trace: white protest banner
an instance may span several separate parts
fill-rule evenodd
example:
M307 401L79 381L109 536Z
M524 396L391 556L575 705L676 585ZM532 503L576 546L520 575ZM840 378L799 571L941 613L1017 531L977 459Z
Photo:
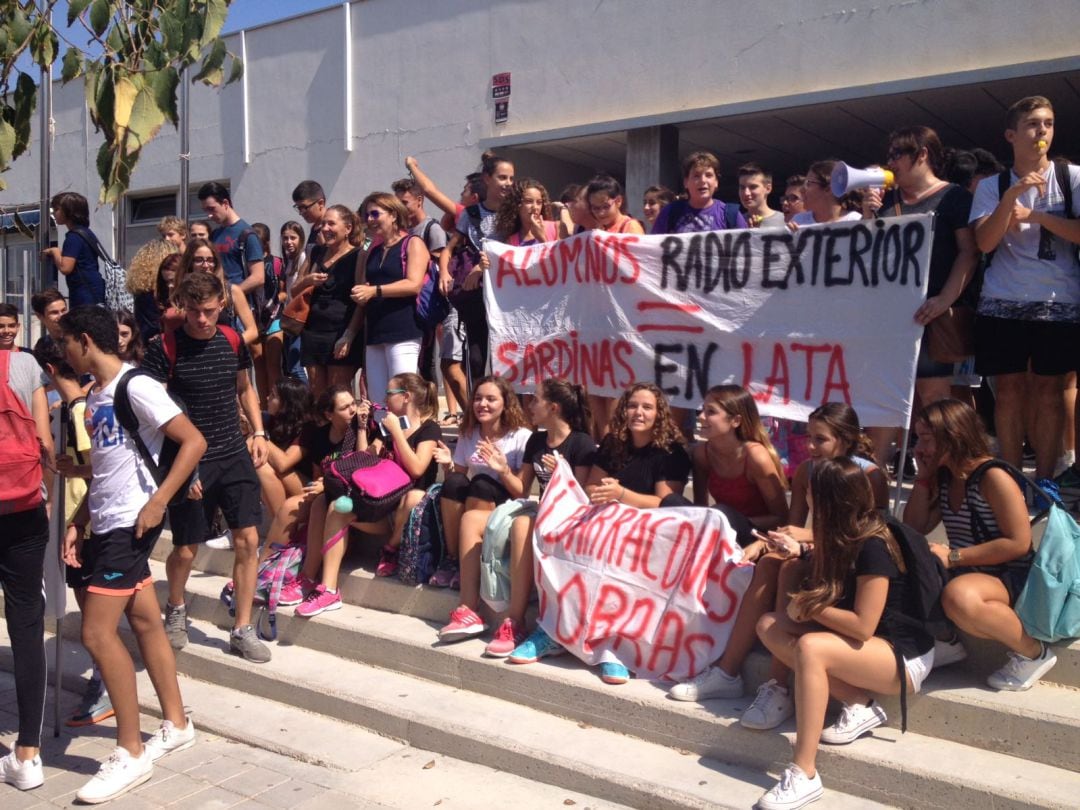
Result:
M634 236L591 231L566 240L517 248L490 241L484 243L491 265L484 285L493 372L505 377L518 391L528 391L546 377L565 377L600 395L617 396L634 381L655 381L677 406L698 407L709 386L737 382L753 392L761 413L805 421L810 411L826 401L844 401L856 408L863 425L906 426L909 421L916 358L922 329L912 318L925 297L932 232L932 215L914 215L785 230L742 230L660 236Z
M741 556L733 530L719 511L698 507L639 509L616 502L592 506L565 460L561 457L539 507L533 537L539 597L539 623L548 634L589 665L618 660L641 677L682 679L694 676L718 657L727 643L741 599L752 577L753 565L737 563Z

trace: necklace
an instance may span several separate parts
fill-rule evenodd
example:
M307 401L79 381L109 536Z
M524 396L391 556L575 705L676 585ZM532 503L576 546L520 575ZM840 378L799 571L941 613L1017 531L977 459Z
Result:
M400 242L403 237L399 234L397 238L392 242L384 241L382 248L382 253L379 264L379 270L383 269L386 257L390 248L400 243Z

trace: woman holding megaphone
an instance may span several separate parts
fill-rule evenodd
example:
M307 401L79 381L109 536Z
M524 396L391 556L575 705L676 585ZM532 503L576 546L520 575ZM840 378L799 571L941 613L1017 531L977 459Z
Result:
M835 167L842 164L835 160L830 159L814 162L807 171L803 189L803 199L805 210L794 215L787 224L791 230L812 225L817 225L862 218L858 203L860 196L856 193L851 193L840 196L835 195L831 187L831 178Z
M912 126L895 131L889 135L886 165L894 177L894 186L888 190L870 187L864 206L864 217L871 218L923 213L935 213L935 221L926 301L913 314L915 320L926 328L921 344L916 373L916 392L923 407L950 396L953 363L962 359L943 347L958 341L938 337L965 338L971 343L973 318L965 318L964 306L973 315L974 301L965 301L964 293L979 261L973 230L967 225L973 197L966 189L940 178L944 171L944 150L936 131L924 126ZM870 428L868 432L875 446L875 454L879 465L885 462L885 455L896 434L893 428Z

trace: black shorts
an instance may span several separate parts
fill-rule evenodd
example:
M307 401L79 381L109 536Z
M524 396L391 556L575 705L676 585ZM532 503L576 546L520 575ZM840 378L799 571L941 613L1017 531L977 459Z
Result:
M1077 369L1080 358L1080 324L1067 322L1017 320L978 315L975 324L976 364L975 370L978 375L991 376L1024 372L1030 369L1035 374L1047 376L1061 375Z
M1010 606L1014 606L1025 586L1030 572L1030 566L1016 566L1003 565L999 566L980 567L974 568L970 567L955 569L950 572L950 580L963 575L973 573L983 573L999 579L1008 593Z
M200 462L198 469L203 498L196 500L188 499L169 507L169 518L174 545L179 546L201 543L208 539L215 511L220 507L228 528L236 530L260 525L262 519L261 502L261 489L257 474L249 454L246 450L225 458Z
M463 503L470 497L498 505L510 500L510 493L500 482L486 474L479 474L470 479L463 473L455 472L447 475L441 491L440 496L452 501Z
M122 527L103 534L92 534L82 545L82 567L68 570L79 573L76 587L85 587L89 592L115 596L130 596L145 587L153 585L148 562L150 556L163 527L162 523L136 540L134 527Z
M349 354L344 359L335 359L334 354L334 345L342 335L344 330L328 332L305 330L300 334L301 348L301 362L304 367L321 366L349 366L358 367L362 364L364 340L362 335L358 335L351 344Z

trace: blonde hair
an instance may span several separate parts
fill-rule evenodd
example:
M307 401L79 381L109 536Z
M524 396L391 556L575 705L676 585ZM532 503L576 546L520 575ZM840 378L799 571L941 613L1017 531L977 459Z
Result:
M127 272L126 286L133 295L155 292L159 267L164 259L168 256L180 252L177 246L162 239L155 239L139 248L129 264Z

